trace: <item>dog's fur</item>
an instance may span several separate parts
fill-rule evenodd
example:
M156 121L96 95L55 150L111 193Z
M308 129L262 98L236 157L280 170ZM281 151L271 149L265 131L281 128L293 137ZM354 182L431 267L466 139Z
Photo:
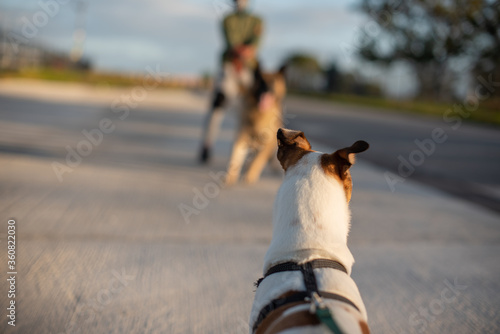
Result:
M368 143L361 141L330 154L313 151L303 132L284 129L278 129L278 158L285 172L284 180L275 199L273 217L273 238L265 257L264 272L274 265L289 261L303 263L316 259L330 259L340 262L347 270L348 274L335 269L316 269L315 272L320 290L337 293L349 299L357 305L360 311L345 303L332 300L326 301L336 321L344 333L369 333L365 308L356 285L350 276L354 259L347 245L347 238L350 226L350 212L348 204L351 197L352 183L349 168L354 162L354 155L367 149ZM272 300L295 291L305 291L301 272L284 272L271 275L264 279L257 290L249 323L253 325L260 310ZM325 333L324 328L313 321L298 321L299 317L307 317L307 312L299 311L300 306L307 309L307 305L292 306L297 312L290 309L283 314L272 312L256 331L260 334L278 333L286 322L296 321L299 326L285 333Z
M244 180L247 183L253 183L257 181L266 165L271 158L276 150L275 143L275 133L282 124L282 110L281 105L286 92L286 85L284 75L284 66L277 73L267 74L263 74L258 66L257 66L254 72L254 83L251 89L243 92L242 110L236 139L234 143L230 160L227 171L226 184L229 185L236 183L239 179L242 168L250 149L254 149L255 153L249 164ZM268 103L265 106L262 102L262 98L266 98Z

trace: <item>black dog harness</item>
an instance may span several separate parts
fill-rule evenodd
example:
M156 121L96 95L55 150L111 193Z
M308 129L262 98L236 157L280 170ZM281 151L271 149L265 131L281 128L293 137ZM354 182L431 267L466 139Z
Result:
M358 307L350 300L340 295L333 293L323 291L319 291L316 278L313 270L321 268L330 268L342 271L347 274L346 268L340 263L334 260L322 259L318 259L302 264L298 264L294 262L287 262L275 265L267 271L263 278L261 278L254 284L258 287L265 278L275 273L289 271L301 271L303 276L306 291L298 292L286 297L275 299L262 308L253 327L253 333L267 316L273 311L281 307L291 303L304 302L311 303L316 302L322 298L337 300L353 306L356 310L360 311ZM322 315L319 311L323 310L329 313L328 309L322 304L315 312L319 319L323 322L335 333L341 333L330 314L331 323L328 323L321 319Z

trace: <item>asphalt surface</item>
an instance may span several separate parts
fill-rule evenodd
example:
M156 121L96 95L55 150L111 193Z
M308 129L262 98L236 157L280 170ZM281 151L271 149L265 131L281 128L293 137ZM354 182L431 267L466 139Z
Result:
M336 105L310 100L290 98L287 111L294 118L288 118L288 127L308 130L312 139L334 147L348 146L356 140L363 139L370 143L371 147L363 157L385 170L391 172L390 182L395 188L407 179L414 180L500 213L500 127L466 123L466 119L457 120L459 114L451 114L447 117L440 118L375 111L368 108ZM443 115L447 112L444 108Z
M61 86L56 88L58 99L0 96L0 241L5 246L8 219L15 218L17 227L16 327L7 324L7 253L4 246L0 254L0 306L3 311L0 333L248 333L247 321L253 297L253 282L261 276L263 258L271 238L272 203L282 177L272 170L266 170L261 181L253 187L239 185L226 190L218 187L217 173L225 169L233 137L234 117L226 117L211 166L198 166L196 158L206 99L196 94L156 92L130 110L130 114L123 120L111 109L109 100L95 98L96 92L71 101ZM372 333L497 333L500 329L500 265L500 216L496 213L414 182L410 178L391 191L384 176L386 170L366 161L361 154L352 170L354 189L351 205L353 216L349 245L356 260L352 273L366 305ZM289 99L287 106L298 116L292 121L305 120L298 127L314 139L313 148L326 151L361 138L371 141L373 151L379 150L368 130L359 135L357 123L347 128L357 111L341 106L334 107L336 115L347 115L341 130L350 137L338 135L336 142L323 141L320 135L328 124L311 125L306 116L322 115L321 107L310 101ZM68 149L77 149L86 138L81 131L97 129L102 119L110 119L115 127L85 156L58 179L53 163L67 164ZM392 114L371 111L380 124L395 122ZM183 214L181 208L191 207L191 215ZM111 99L126 92L111 92ZM41 88L35 85L29 94ZM392 134L387 133L387 146Z

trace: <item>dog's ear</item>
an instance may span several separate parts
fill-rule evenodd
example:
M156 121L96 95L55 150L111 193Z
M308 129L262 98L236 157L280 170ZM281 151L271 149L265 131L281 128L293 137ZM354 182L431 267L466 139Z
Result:
M283 77L285 76L288 65L286 63L281 66L276 74L277 74Z
M369 144L364 141L358 141L349 147L338 150L331 154L324 154L321 158L321 165L326 174L330 175L337 179L343 186L346 196L347 201L350 202L352 191L352 181L349 169L355 162L355 155L367 150L369 148Z
M365 141L359 140L361 141L356 141L354 144L349 147L344 148L339 150L334 153L336 153L341 157L349 162L351 165L355 163L355 154L360 153L365 151L369 148L369 144Z
M349 147L338 150L331 155L333 161L337 168L337 171L341 179L345 178L349 168L355 163L355 155L365 151L369 148L369 144L366 142L361 140L356 142Z
M253 95L253 97L256 103L259 103L263 94L267 93L270 90L268 85L265 79L259 64L257 61L255 69L254 70L254 80L253 87L251 91Z
M272 90L274 94L278 99L280 101L285 97L287 89L286 78L286 65L282 65L279 70L273 74L272 86Z
M263 80L262 70L259 61L256 61L256 62L253 73L254 75L254 79L257 81Z
M277 131L278 147L287 146L299 147L303 149L310 150L311 146L309 142L302 131L293 130L281 128Z
M286 171L290 167L296 164L306 153L311 152L311 146L309 142L302 131L291 130L282 128L280 128L277 133L278 147L277 157L282 167Z

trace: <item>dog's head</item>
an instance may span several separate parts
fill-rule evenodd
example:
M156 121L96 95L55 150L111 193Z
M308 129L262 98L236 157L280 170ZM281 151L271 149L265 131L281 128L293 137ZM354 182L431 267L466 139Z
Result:
M321 168L325 175L332 178L332 182L339 182L343 188L348 202L350 201L352 190L352 181L349 169L355 162L355 155L368 149L370 145L364 141L358 141L348 147L338 150L331 154L323 153L312 150L309 142L302 131L299 131L280 128L277 133L278 145L278 150L277 157L286 173L294 171L300 172L300 168L306 169L311 167L310 164L318 164ZM307 159L304 157L310 154L319 155L317 159Z
M250 90L247 91L245 95L247 103L251 104L255 108L262 112L266 112L273 108L279 108L286 94L286 86L285 75L286 67L282 66L277 72L271 73L263 73L258 63L253 72L253 84Z

